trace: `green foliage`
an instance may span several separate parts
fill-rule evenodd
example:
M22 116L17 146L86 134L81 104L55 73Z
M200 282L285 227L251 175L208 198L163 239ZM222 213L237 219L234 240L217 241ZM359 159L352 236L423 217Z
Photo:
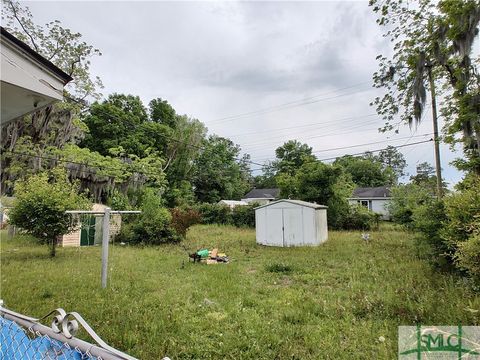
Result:
M379 218L379 214L377 214L360 205L353 205L355 206L350 206L349 210L341 213L341 217L338 221L341 228L345 230L370 230L378 226Z
M468 238L468 240L459 244L456 256L457 261L460 268L467 271L468 274L478 283L480 283L480 223L477 227L476 233Z
M202 224L229 224L232 222L231 215L231 210L228 206L217 204L205 203L198 205L194 208L201 214Z
M161 199L153 189L146 188L142 197L141 214L133 219L131 223L126 223L121 229L117 237L117 241L126 243L139 244L156 245L174 242L178 242L180 238L171 224L172 220L172 216L168 210L162 206Z
M83 41L81 34L73 31L62 26L60 21L56 20L47 23L43 26L39 26L34 23L32 14L27 6L22 7L18 1L2 0L2 25L37 52L68 74L73 77L73 80L67 87L71 93L79 99L84 99L90 96L97 98L101 95L97 91L104 86L98 77L92 77L90 73L90 59L95 56L100 56L101 52L97 49Z
M22 229L37 238L44 243L51 244L51 257L55 256L57 237L70 232L74 230L76 224L71 221L71 216L64 213L68 210L90 210L90 204L86 197L78 194L79 189L78 184L69 182L66 172L61 169L55 169L50 172L46 172L35 175L25 180L17 182L15 189L15 200L13 209L9 213L10 223Z
M314 202L328 206L327 214L329 227L336 229L341 228L342 224L342 219L349 210L349 206L347 199L352 193L354 185L341 167L322 163L317 161L312 161L303 164L294 176L286 174L280 174L276 180L281 190L281 197L294 198L310 202Z
M334 164L343 167L346 173L350 174L353 182L360 187L374 187L387 185L391 181L389 175L385 172L381 162L374 158L366 158L356 157L349 155L347 155L335 160Z
M248 169L248 156L239 160L240 147L234 144L231 140L214 135L204 141L202 150L200 154L194 162L195 172L193 182L194 189L196 197L199 202L204 202L215 203L223 199L240 199L247 192L250 187L250 175Z
M286 174L293 176L295 173L304 163L315 160L315 158L312 154L312 148L306 144L303 144L296 140L289 140L275 150L276 159L271 165L275 173L280 174Z
M385 36L393 43L394 50L390 59L378 54L379 70L374 73L375 86L386 90L384 97L377 97L372 104L386 122L384 130L392 130L398 126L397 119L411 126L421 122L427 99L427 90L435 97L436 87L444 93L439 108L446 122L444 129L446 135L445 140L452 144L463 142L464 156L455 163L459 168L480 174L480 129L477 125L480 108L478 100L479 92L478 55L472 51L474 42L479 33L480 11L477 0L468 0L464 1L450 0L437 1L421 0L415 7L402 0L371 0L370 4L378 15L377 24L387 27Z
M466 241L473 236L478 227L478 221L480 217L480 177L476 181L472 182L471 186L463 191L454 193L445 198L445 208L446 220L440 234L448 249L447 255L450 259L454 259L458 248L460 244Z
M413 183L404 185L400 185L391 189L392 196L392 200L389 206L389 211L392 217L392 220L399 224L403 225L409 229L413 229L415 226L412 218L414 210L420 206L430 204L434 202L435 198L430 189L424 187Z
M250 204L245 206L237 206L232 209L231 217L232 219L232 224L237 227L246 227L255 228L255 212L254 208L258 206L258 204Z
M196 224L201 223L202 218L200 214L197 210L190 208L191 209L173 208L171 210L172 220L171 225L178 235L179 235L183 238L185 238L188 228Z

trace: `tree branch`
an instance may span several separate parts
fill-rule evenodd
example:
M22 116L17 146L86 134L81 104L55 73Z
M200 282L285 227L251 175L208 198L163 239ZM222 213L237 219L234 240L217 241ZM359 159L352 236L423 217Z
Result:
M39 52L38 46L37 45L33 37L30 33L25 27L21 20L19 18L16 10L14 5L12 1L9 1L9 3L12 9L13 14L15 18L18 22L23 30L28 36L30 39L32 44L37 52Z

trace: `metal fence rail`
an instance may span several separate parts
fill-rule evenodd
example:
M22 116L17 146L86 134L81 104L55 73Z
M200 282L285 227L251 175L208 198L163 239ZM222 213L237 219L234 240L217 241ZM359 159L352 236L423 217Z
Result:
M41 360L45 359L60 360L74 359L137 360L137 359L107 345L78 313L72 312L68 313L60 308L53 311L40 319L33 318L14 312L3 307L0 299L0 359L11 360L29 359ZM79 323L97 344L90 343L74 337L79 327ZM40 321L49 319L53 319L50 327L43 325Z

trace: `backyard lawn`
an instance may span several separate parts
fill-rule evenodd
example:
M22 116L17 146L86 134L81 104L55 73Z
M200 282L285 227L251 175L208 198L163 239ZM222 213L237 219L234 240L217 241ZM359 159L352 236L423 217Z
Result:
M37 318L58 307L79 312L105 341L121 350L142 359L159 359L163 356L178 359L390 359L397 358L397 326L420 323L427 325L480 325L480 296L474 294L458 278L433 271L424 260L418 259L415 252L413 235L388 227L371 234L371 243L365 243L358 232L330 232L328 242L318 248L269 248L255 245L255 230L216 226L194 226L183 244L141 248L114 244L110 252L109 287L105 290L100 289L100 247L59 248L57 258L50 259L46 248L21 235L9 241L3 231L1 239L1 281L0 296L8 308ZM218 248L233 260L228 264L208 265L189 263L187 253L201 247Z

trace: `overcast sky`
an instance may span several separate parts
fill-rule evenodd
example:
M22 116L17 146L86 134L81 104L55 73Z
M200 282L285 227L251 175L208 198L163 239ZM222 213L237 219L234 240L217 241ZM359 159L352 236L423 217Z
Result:
M432 132L431 113L427 111L421 126L411 131L407 126L401 127L399 134L377 132L383 123L369 104L379 92L371 87L372 74L377 68L376 55L390 53L390 44L384 39L367 2L143 2L132 1L126 2L45 2L24 2L29 6L38 24L57 19L66 27L83 34L86 41L102 51L103 56L92 60L92 73L101 77L105 85L104 96L114 92L138 95L147 104L153 98L160 97L170 102L178 113L188 115L204 122L211 133L231 138L258 163L273 159L275 148L290 139L297 139L310 145L320 159L384 148L388 145L402 145L429 139ZM415 173L415 165L426 160L433 164L433 142L399 148L408 160L408 173ZM446 145L441 148L445 180L451 184L457 182L463 175L447 164L457 156ZM323 150L374 142L378 143L354 148L327 151Z

